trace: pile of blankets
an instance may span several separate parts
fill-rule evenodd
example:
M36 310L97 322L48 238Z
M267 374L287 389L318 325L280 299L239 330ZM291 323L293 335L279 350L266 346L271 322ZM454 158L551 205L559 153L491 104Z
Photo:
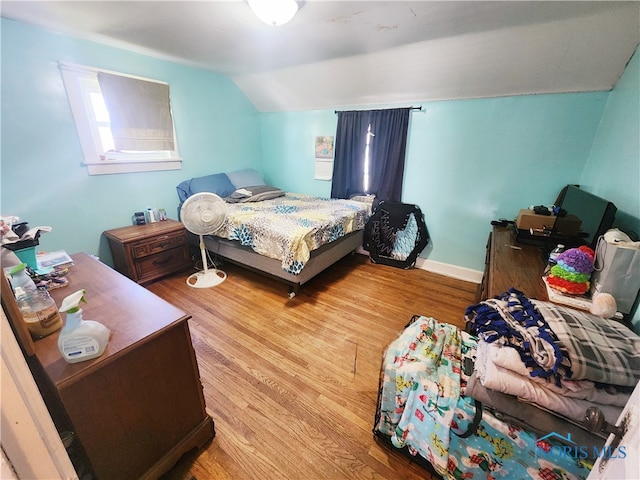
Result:
M587 313L547 302L531 300L514 288L497 297L467 308L465 316L470 332L479 337L474 374L483 387L513 396L575 421L582 422L587 408L594 405L602 410L608 422L615 424L633 388L640 378L640 337L622 325ZM466 391L467 395L473 396L473 391Z
M427 461L435 472L449 480L477 478L508 478L545 480L554 479L586 479L592 466L586 461L577 462L570 456L564 455L562 449L540 444L538 435L533 431L499 419L469 396L470 375L477 348L477 338L450 324L441 323L432 318L416 315L412 321L386 349L383 358L379 402L374 432L388 439L392 445Z

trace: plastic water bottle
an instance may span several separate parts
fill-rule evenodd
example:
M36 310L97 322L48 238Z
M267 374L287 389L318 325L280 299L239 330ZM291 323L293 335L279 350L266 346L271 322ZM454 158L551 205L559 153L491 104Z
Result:
M10 282L11 286L15 292L17 288L21 288L23 292L29 294L33 293L37 291L37 287L32 278L28 274L26 270L27 264L25 263L21 263L12 268L9 272L10 278Z
M146 211L147 217L147 223L153 223L157 221L156 215L154 210L152 207L148 207Z

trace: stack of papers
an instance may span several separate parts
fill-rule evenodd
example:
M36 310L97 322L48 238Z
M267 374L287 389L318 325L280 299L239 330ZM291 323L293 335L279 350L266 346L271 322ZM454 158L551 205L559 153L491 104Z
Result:
M38 252L36 255L36 259L38 267L38 270L49 270L54 268L67 267L73 265L73 261L71 257L63 250L48 252Z

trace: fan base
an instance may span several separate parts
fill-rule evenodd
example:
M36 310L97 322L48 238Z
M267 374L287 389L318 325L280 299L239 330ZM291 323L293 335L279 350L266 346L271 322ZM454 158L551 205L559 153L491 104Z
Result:
M206 271L197 272L189 276L186 281L187 285L194 288L209 288L217 286L225 280L227 276L225 272L215 269Z

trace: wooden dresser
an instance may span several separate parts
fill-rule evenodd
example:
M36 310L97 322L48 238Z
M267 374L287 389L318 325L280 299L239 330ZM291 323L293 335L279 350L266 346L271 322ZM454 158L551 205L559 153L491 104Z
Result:
M188 325L188 315L87 254L74 254L75 265L68 271L69 286L50 292L59 306L64 297L82 288L86 290L87 303L82 305L84 319L99 321L112 331L105 353L99 358L71 365L64 361L57 347L58 332L32 343L33 354L28 361L57 428L75 432L75 440L84 451L96 478L101 480L118 479L157 478L172 467L183 454L194 448L200 448L214 436L214 422L206 412L202 385ZM10 298L3 296L3 303Z
M512 287L518 289L530 298L541 300L548 300L546 288L542 277L545 266L545 262L539 247L531 245L516 243L515 233L512 227L494 227L488 239L483 280L479 294L478 301L499 295Z
M182 223L174 220L168 220L142 225L134 225L105 231L104 235L108 240L115 267L120 272L140 284L146 285L162 277L178 271L184 270L190 267L189 250L186 237L186 231Z

